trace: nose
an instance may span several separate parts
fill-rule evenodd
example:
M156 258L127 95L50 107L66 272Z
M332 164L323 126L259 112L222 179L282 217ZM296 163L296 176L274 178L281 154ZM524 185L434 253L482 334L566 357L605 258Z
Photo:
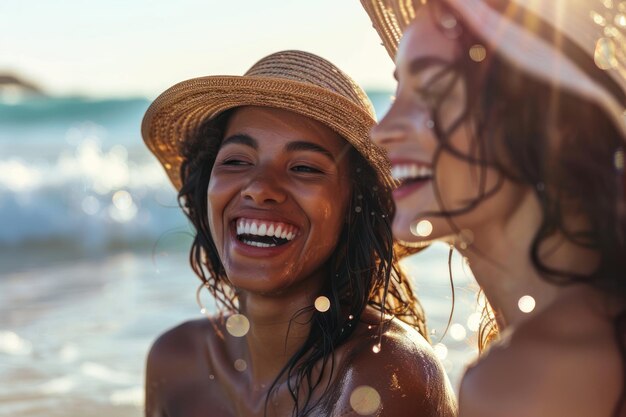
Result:
M390 146L407 140L410 136L423 134L431 130L429 119L429 112L416 106L410 107L396 100L392 105L387 113L376 126L374 126L370 132L370 136L374 143L382 147Z
M285 201L287 197L286 192L282 185L281 181L277 175L272 175L265 170L251 177L247 184L243 188L241 191L241 195L244 200L251 201L258 205L279 204Z

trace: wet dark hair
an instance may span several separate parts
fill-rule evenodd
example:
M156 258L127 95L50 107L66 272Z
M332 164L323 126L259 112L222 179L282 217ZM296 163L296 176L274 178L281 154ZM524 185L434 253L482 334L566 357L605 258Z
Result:
M392 315L417 329L428 340L422 307L414 296L410 283L398 267L390 225L393 209L391 190L380 181L376 172L356 149L350 147L348 154L350 166L351 195L346 220L336 248L328 262L331 271L324 284L321 295L329 297L331 308L322 314L311 306L297 313L291 320L295 320L302 314L310 314L311 331L303 345L289 360L277 376L268 392L265 405L266 411L270 397L282 378L286 378L288 388L294 401L293 416L308 416L316 407L326 406L332 396L328 385L316 402L311 399L313 392L322 382L328 364L331 376L335 369L333 351L348 339L355 329L365 308L370 306L383 313ZM180 172L183 185L179 193L179 203L196 230L190 253L191 266L209 292L214 296L221 314L237 313L239 307L236 292L228 280L214 244L208 222L207 191L210 176L232 109L206 122L199 127L196 135L185 141L182 151L183 161Z
M615 160L624 157L624 139L613 122L599 106L553 84L536 78L510 64L495 51L491 51L459 20L456 30L459 49L458 57L446 70L453 74L450 81L464 80L467 98L464 109L457 119L444 124L442 107L445 97L438 97L431 108L435 134L440 144L440 149L472 163L477 167L482 184L475 198L459 209L440 213L454 225L454 217L472 210L483 200L499 190L504 179L530 187L540 204L542 220L535 234L528 254L535 268L545 280L558 285L584 283L617 298L626 305L626 208L623 164ZM587 275L574 270L556 269L546 264L540 254L545 240L558 233L562 234L567 240L580 247L595 251L600 259L597 268ZM614 415L619 415L626 397L626 307L613 320L617 344L624 359L624 388ZM469 153L461 153L449 143L453 133L467 122L471 126L472 146ZM492 318L483 327L479 338L484 342L493 338L497 329L493 322L493 315L486 314ZM484 183L485 171L493 167L501 177L494 187L487 189ZM476 63L467 52L476 45L486 48L487 59ZM571 215L580 216L588 222L573 229L564 219ZM455 15L437 2L432 9L434 16L443 12Z

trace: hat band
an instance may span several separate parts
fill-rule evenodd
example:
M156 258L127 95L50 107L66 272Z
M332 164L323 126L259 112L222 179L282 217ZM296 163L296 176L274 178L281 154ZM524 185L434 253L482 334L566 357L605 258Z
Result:
M626 108L626 93L622 88L606 71L602 70L598 71L598 67L593 57L566 34L529 9L522 5L518 4L515 5L516 11L512 14L510 8L511 3L504 0L489 0L484 3L502 16L522 27L526 27L528 18L533 19L533 24L536 25L533 33L547 44L558 44L561 53L578 66L589 78L597 83L613 96L618 102ZM541 0L544 1L553 1L551 0Z

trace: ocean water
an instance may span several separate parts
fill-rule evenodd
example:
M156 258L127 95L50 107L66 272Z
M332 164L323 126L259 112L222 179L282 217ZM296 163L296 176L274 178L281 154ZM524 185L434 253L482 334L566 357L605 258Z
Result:
M140 121L150 101L142 99L99 100L71 97L0 101L0 361L0 416L142 416L144 358L153 340L164 330L188 319L201 317L194 298L198 281L188 266L186 252L190 243L190 229L176 203L175 193L161 168L144 146L139 133ZM477 314L476 285L458 253L452 259L456 306L449 330L444 334L453 303L447 263L448 247L436 245L402 263L412 276L429 319L433 343L455 386L466 363L475 357ZM389 106L390 92L369 92L379 115Z

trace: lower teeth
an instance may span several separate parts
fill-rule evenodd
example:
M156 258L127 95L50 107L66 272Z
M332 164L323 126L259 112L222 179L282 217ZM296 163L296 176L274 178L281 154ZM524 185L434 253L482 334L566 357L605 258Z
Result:
M247 245L264 248L273 247L278 246L275 244L268 244L254 241L244 240L243 239L243 243L244 243Z

